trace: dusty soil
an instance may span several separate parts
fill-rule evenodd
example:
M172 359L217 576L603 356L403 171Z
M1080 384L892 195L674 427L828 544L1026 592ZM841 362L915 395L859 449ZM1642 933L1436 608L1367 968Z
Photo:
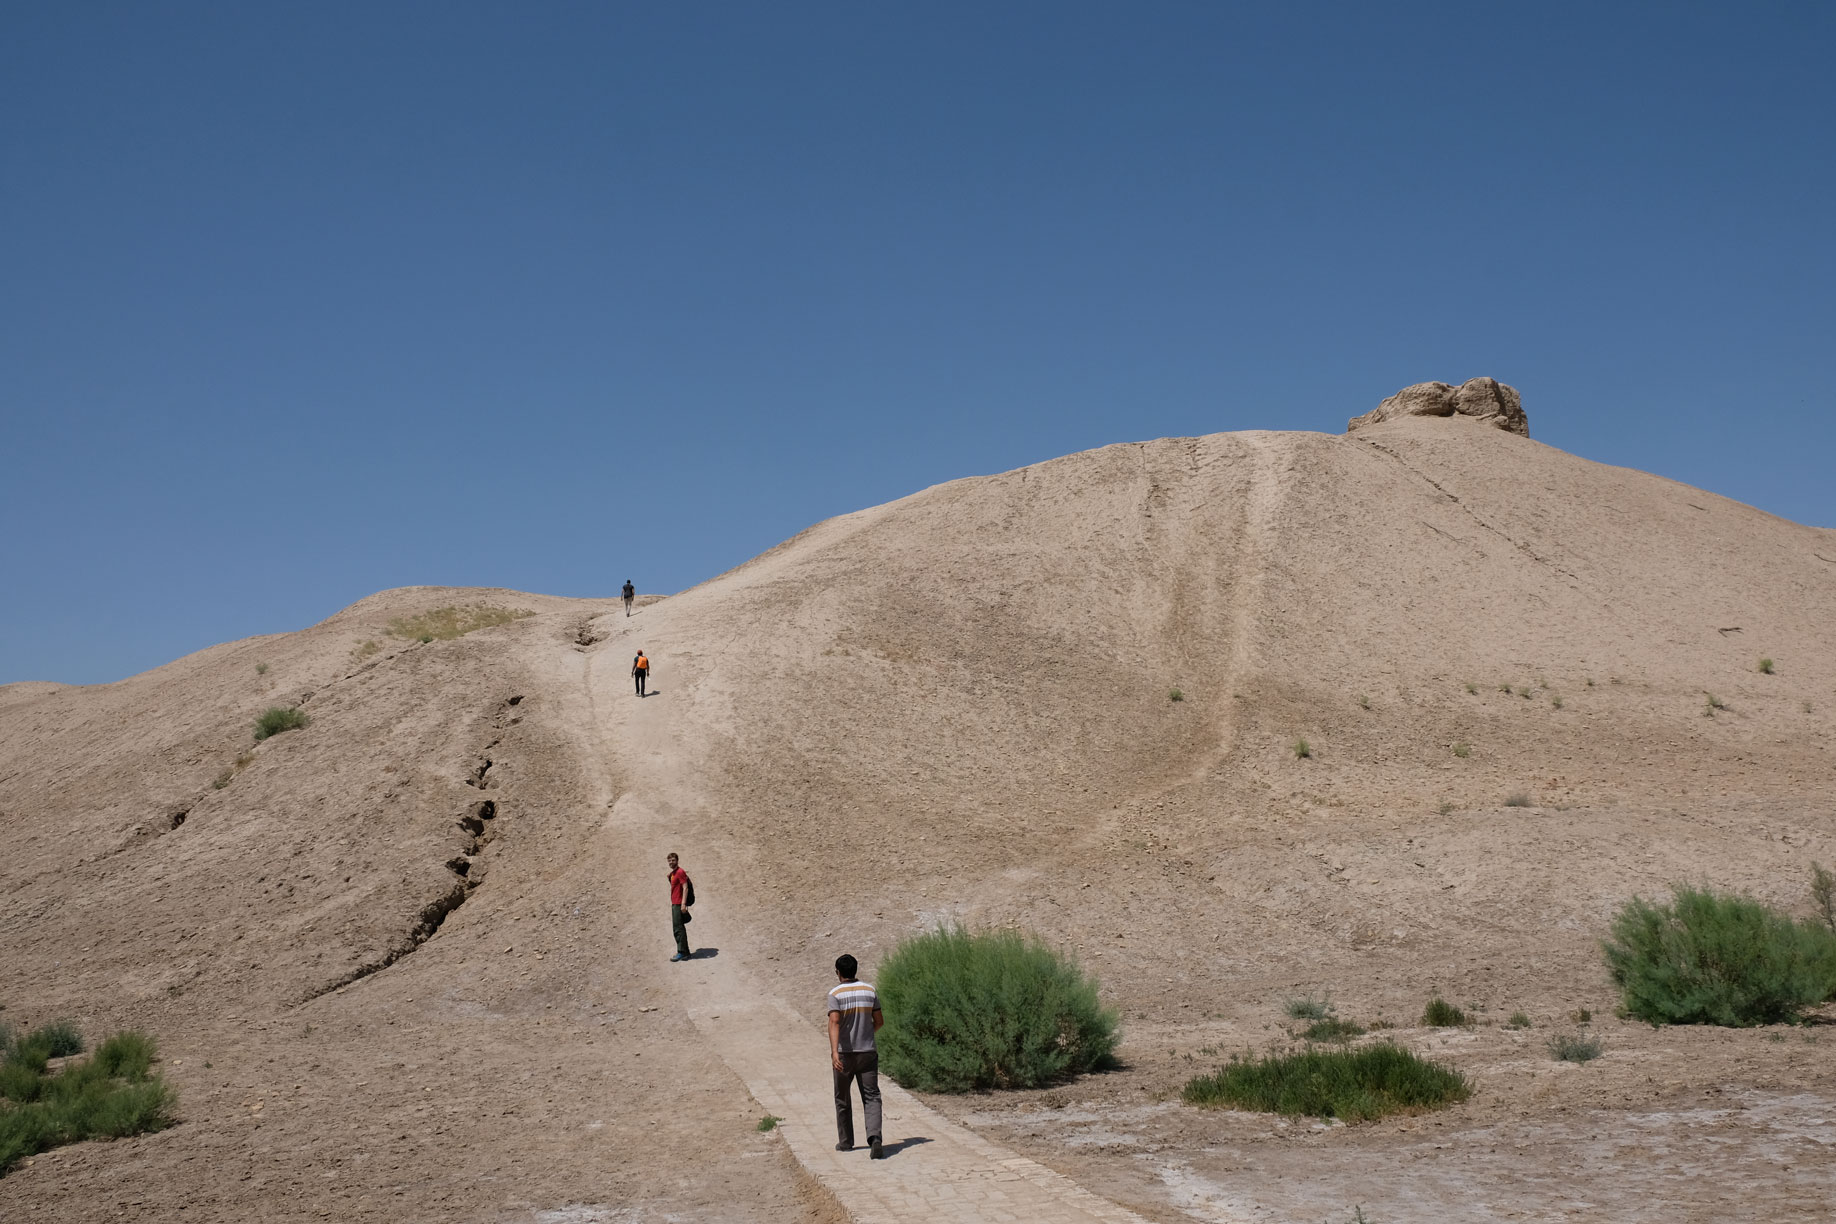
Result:
M1616 905L1681 879L1740 889L1805 913L1809 861L1836 862L1831 713L1836 707L1836 534L1463 421L1411 420L1350 435L1238 434L1119 446L948 486L823 524L723 577L625 616L619 603L422 587L382 593L309 630L220 646L112 686L0 686L0 1017L145 1027L159 1036L184 1123L160 1135L59 1149L0 1180L0 1216L41 1219L822 1220L836 1218L668 993L660 856L674 848L737 936L719 948L814 1018L836 952L874 957L905 933L942 920L1022 925L1078 952L1125 1017L1124 1069L1045 1092L930 1103L1151 1219L1678 1219L1817 1219L1836 1190L1833 1030L1655 1030L1618 1021L1596 942ZM1471 1074L1473 1100L1432 1116L1327 1128L1178 1105L1178 1086L1233 1051L1285 1040L1283 1000L1310 992ZM383 635L391 617L477 601L535 613L514 623L423 646ZM631 696L621 665L641 644L657 664L635 735L610 741L582 730ZM606 796L640 783L673 797L668 841L612 820ZM1543 1044L1585 1006L1607 1054L1582 1066L1554 1062ZM262 708L299 701L313 724L254 746L248 730ZM1414 1027L1434 992L1478 1010L1471 1031ZM669 741L645 742L641 720L667 702Z

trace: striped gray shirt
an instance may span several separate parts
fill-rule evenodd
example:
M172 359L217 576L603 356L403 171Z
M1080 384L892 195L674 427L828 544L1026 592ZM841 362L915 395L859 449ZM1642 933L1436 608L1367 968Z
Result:
M876 991L870 983L856 980L838 984L828 992L827 1011L840 1014L839 1050L844 1053L856 1053L876 1050L873 1014L879 1007Z

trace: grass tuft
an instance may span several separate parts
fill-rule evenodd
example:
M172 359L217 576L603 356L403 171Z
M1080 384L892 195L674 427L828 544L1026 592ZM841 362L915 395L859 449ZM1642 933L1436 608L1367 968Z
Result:
M761 1133L773 1131L783 1119L773 1115L768 1114L760 1118L756 1126L756 1130Z
M1504 1026L1509 1029L1527 1029L1532 1027L1532 1020L1521 1010L1512 1013Z
M1421 1025L1432 1027L1462 1027L1471 1023L1468 1015L1461 1009L1437 996L1427 1004L1421 1019Z
M956 927L907 938L881 964L877 986L888 1020L877 1039L883 1069L901 1085L922 1091L959 1092L982 1089L1038 1087L1109 1063L1119 1038L1117 1013L1100 1005L1097 981L1048 944L1014 931L971 932Z
M1358 702L1361 708L1367 711L1372 707L1368 695L1360 695Z
M265 675L269 670L269 665L265 662L257 662L255 669L258 675Z
M1563 698L1559 695L1553 695L1551 698L1552 707L1556 709L1562 709L1564 705Z
M1331 1016L1313 1022L1301 1035L1308 1041L1347 1041L1366 1032L1365 1028L1357 1023Z
M1170 702L1182 702L1184 699L1184 693L1178 688L1174 688L1169 691L1168 696Z
M1722 700L1712 693L1705 692L1705 716L1712 718L1717 711L1723 711L1729 708Z
M1652 903L1635 896L1616 915L1602 950L1614 980L1621 987L1625 1013L1654 1024L1709 1024L1740 1027L1795 1021L1804 1009L1836 996L1836 932L1814 920L1797 921L1752 899L1678 885L1669 903Z
M1291 1019L1315 1021L1324 1020L1332 1014L1332 1006L1329 998L1316 999L1310 995L1289 999L1284 1004L1284 1011Z
M254 737L257 742L287 731L304 728L310 724L310 717L297 707L277 707L269 707L260 715L255 724Z
M1296 759L1306 759L1312 757L1312 750L1306 738L1298 738L1291 747Z
M1416 1112L1463 1100L1471 1094L1469 1084L1458 1072L1426 1060L1393 1044L1384 1042L1354 1050L1311 1048L1301 1052L1260 1057L1245 1055L1234 1058L1215 1075L1196 1077L1187 1083L1181 1096L1189 1104L1208 1107L1228 1106L1287 1115L1337 1118L1349 1122L1373 1120L1392 1113Z
M1477 694L1478 690L1476 684L1472 682L1467 682L1464 687L1466 692L1470 695Z
M1759 659L1758 670L1760 673L1769 675L1774 674L1774 662L1770 657Z
M380 643L373 639L367 639L352 650L352 658L354 662L360 662L374 655L380 651L381 647Z
M1526 794L1519 791L1507 796L1503 806L1517 808L1526 808L1532 806L1531 798Z
M531 610L516 610L487 605L444 607L409 617L395 618L388 623L387 630L388 635L427 643L434 640L452 640L481 629L495 627L534 615Z
M1547 1045L1552 1056L1557 1060L1578 1063L1584 1063L1600 1057L1602 1050L1602 1044L1598 1039L1582 1035L1571 1035L1563 1034L1552 1037Z
M1453 755L1461 759L1465 759L1470 757L1471 750L1470 745L1463 741L1455 743L1452 747Z

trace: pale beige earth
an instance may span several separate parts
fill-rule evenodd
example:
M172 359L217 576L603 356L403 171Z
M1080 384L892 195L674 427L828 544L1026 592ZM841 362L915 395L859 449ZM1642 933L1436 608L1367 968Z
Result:
M383 592L305 631L222 645L111 686L0 686L0 1019L144 1027L159 1037L183 1123L159 1135L56 1149L0 1179L0 1220L825 1221L886 1219L1405 1220L1822 1220L1836 1200L1836 1029L1656 1029L1618 1021L1597 941L1617 905L1680 879L1741 890L1805 914L1810 861L1835 862L1836 536L1650 475L1603 466L1459 416L1406 418L1347 434L1247 433L1122 445L943 487L822 524L727 575L624 616L619 602L426 587ZM1077 953L1124 1016L1123 1069L1033 1093L889 1099L887 1162L830 1152L820 1003L839 950L875 960L902 935L944 921L1024 926ZM1347 1127L1182 1106L1178 1088L1230 1052L1285 1041L1283 1001L1309 992L1464 1070L1473 1099L1440 1113ZM474 602L534 612L517 622L426 645L382 635L392 617ZM675 849L697 880L696 961L672 966L661 858ZM313 724L266 741L221 790L263 707L302 701ZM1585 1006L1606 1056L1583 1066L1552 1061L1544 1046ZM1470 1030L1415 1026L1433 993L1478 1010ZM655 659L654 697L638 702L625 671L638 645Z

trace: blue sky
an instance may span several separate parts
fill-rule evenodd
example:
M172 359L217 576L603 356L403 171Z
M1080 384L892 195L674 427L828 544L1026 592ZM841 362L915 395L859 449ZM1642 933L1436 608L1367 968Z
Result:
M1155 4L687 5L404 3L287 5L0 3L0 552L0 680L111 681L220 640L304 627L374 590L408 584L500 585L563 594L677 590L716 574L818 520L935 484L1122 440L1256 428L1335 430L1405 383L1493 374L1523 391L1534 437L1576 453L1681 479L1803 522L1836 527L1830 363L1836 334L1836 5Z

